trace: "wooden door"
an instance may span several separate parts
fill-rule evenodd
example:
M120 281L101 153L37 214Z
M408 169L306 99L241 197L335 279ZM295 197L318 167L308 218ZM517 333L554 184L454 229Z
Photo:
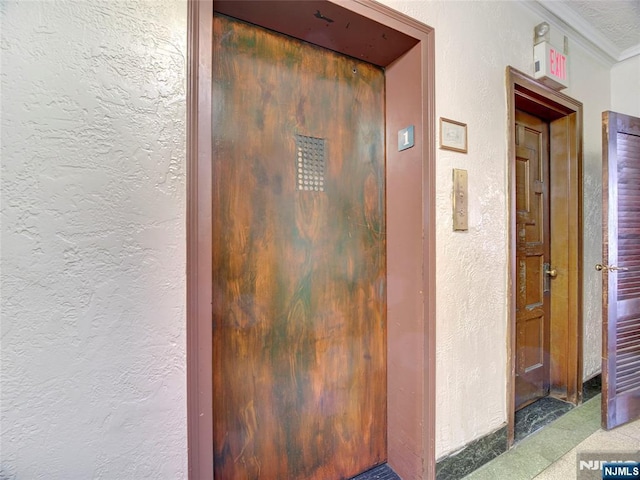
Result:
M515 409L520 408L549 393L549 363L550 277L549 180L549 128L545 121L516 109L516 236L516 283L516 352Z
M214 467L216 479L346 479L386 460L386 312L384 138L384 75L380 68L253 26L221 16L214 16L213 127L213 232Z
M606 430L640 417L640 119L612 112L603 112L603 259L605 263L595 267L603 271L603 350L602 425Z

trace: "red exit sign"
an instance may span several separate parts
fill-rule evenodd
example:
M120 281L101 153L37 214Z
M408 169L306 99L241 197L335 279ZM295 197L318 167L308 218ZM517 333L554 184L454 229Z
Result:
M542 42L534 46L534 77L552 88L559 90L568 87L568 57L547 42Z
M566 56L559 52L553 48L549 48L549 68L550 74L559 79L566 81L567 77L566 66Z

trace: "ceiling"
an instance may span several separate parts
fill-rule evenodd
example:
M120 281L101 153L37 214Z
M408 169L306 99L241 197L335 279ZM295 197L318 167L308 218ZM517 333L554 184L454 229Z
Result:
M640 0L535 0L536 10L544 14L551 14L550 23L555 23L568 32L581 37L581 43L586 43L595 48L610 61L621 61L640 54Z

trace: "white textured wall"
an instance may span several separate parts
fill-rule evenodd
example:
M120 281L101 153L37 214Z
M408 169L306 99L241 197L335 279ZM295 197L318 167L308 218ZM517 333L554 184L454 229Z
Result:
M500 428L506 421L506 404L508 227L507 176L507 137L505 68L510 65L528 74L533 74L532 43L533 27L544 20L519 2L501 1L429 1L385 0L387 4L435 28L436 36L436 115L468 123L469 151L467 155L437 150L437 291L436 456L440 458L461 448L473 440ZM600 108L609 102L608 66L598 64L583 52L576 49L570 64L572 89L567 92L585 104L586 168L589 213L585 230L592 238L585 245L585 257L589 263L601 253L596 236L602 222L592 206L599 201L594 151L599 144ZM469 232L453 232L451 221L451 168L466 168L469 173ZM585 299L586 322L590 330L601 319L593 304L600 298L593 276L588 275L588 294L599 296ZM590 337L592 341L585 348L590 367L601 340ZM551 40L562 46L562 33L554 29Z
M602 274L594 269L595 264L602 262L602 112L609 109L611 92L610 87L610 66L603 64L574 42L570 46L570 87L563 92L583 102L583 268L583 378L588 379L601 372L602 346Z
M640 117L640 55L636 55L614 66L611 72L611 110L628 115Z
M169 0L48 2L1 1L2 26L1 54L2 190L1 443L0 479L186 479L185 268L185 171L186 2Z

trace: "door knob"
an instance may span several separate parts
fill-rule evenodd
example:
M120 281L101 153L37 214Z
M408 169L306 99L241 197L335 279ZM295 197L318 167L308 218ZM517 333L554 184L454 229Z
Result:
M619 267L614 265L610 266L605 265L601 264L596 264L594 268L598 271L626 271L630 270L626 267Z
M549 269L544 272L549 275L552 278L556 278L557 276L557 271L554 267L553 269Z

